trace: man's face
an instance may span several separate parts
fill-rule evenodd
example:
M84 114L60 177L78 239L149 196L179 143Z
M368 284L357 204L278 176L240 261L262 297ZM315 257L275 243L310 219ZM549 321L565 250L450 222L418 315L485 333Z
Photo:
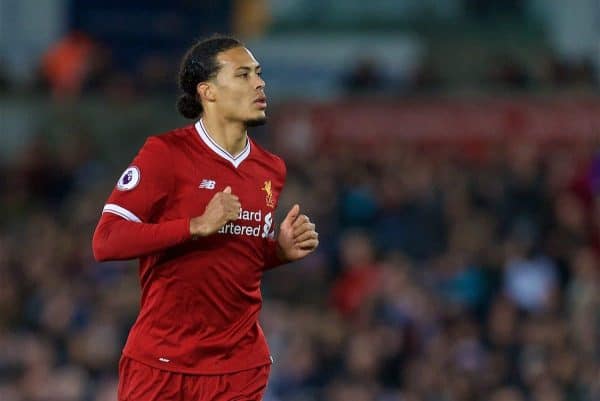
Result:
M229 120L243 122L248 126L265 124L266 118L265 112L267 105L264 91L265 83L261 77L261 67L249 50L243 47L237 47L217 54L217 61L222 66L215 78L211 80L214 92L216 106L222 116Z

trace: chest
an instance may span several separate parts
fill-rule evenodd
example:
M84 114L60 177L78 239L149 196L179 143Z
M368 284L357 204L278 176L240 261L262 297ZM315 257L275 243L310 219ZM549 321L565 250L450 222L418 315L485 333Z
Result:
M175 215L169 217L191 217L201 215L212 198L219 192L230 186L234 195L239 197L242 208L239 220L250 222L259 222L268 214L274 212L282 185L274 171L252 160L246 160L236 168L225 163L207 157L192 161L186 159L175 173L174 186L169 209Z

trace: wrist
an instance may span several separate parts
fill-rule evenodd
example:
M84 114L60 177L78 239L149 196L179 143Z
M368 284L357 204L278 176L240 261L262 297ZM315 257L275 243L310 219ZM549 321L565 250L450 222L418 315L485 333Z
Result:
M198 216L190 219L189 227L192 238L203 237L207 235L207 230L206 225L202 216Z
M279 241L276 241L275 248L275 255L278 260L282 263L286 263L290 262L290 260L287 256L284 250L279 243Z

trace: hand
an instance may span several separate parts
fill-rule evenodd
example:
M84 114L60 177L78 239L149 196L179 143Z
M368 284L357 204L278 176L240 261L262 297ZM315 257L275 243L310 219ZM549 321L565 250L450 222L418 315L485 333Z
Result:
M215 194L206 207L203 215L190 219L190 232L193 237L213 235L215 233L228 222L237 220L241 209L241 205L238 197L231 193L231 187L227 186L223 191Z
M303 258L315 250L319 243L318 238L318 234L315 230L315 224L311 223L309 218L305 214L300 215L300 210L299 205L295 204L290 210L280 226L279 234L277 239L279 256L282 261L289 262Z

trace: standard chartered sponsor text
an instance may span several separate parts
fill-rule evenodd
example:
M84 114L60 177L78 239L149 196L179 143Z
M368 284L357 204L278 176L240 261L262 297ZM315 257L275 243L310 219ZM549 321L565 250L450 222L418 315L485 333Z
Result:
M240 235L244 235L257 237L261 236L264 238L271 234L272 219L271 212L267 213L264 217L266 222L262 224L262 210L252 211L242 209L238 215L238 219L234 222L230 222L221 227L218 232L219 234ZM258 222L258 225L252 224L254 222Z

